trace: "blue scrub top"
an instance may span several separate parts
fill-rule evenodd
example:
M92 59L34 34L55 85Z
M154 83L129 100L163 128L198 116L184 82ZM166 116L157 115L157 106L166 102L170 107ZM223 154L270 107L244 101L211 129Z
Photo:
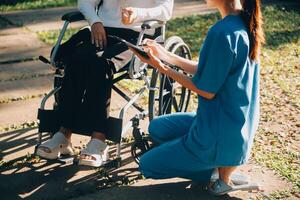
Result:
M198 95L198 104L197 115L191 128L189 133L185 139L185 145L195 157L210 166L234 166L242 164L246 162L249 156L255 133L258 127L259 115L259 64L251 60L249 56L249 40L247 30L240 16L236 15L229 15L224 18L215 24L209 31L202 47L199 60L198 69L192 80L198 89L215 94L215 96L211 101Z

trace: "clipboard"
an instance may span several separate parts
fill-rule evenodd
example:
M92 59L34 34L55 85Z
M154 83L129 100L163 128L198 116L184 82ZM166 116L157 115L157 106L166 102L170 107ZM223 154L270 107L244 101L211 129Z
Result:
M146 59L149 59L149 57L147 53L148 52L146 52L139 46L133 44L119 37L111 35L109 35L107 36L118 41L126 45L126 46L131 48L135 50L139 54Z

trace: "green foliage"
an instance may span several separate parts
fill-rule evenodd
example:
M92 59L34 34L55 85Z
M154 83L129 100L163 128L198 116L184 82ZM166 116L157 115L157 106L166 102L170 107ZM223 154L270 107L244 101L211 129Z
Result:
M281 199L279 200L286 199L294 199L293 197L297 198L298 200L300 192L300 191L299 187L295 187L293 188L281 191L277 191L275 192L270 194L268 199L272 200L276 200Z
M295 10L287 9L286 7L282 6L267 6L264 10L264 23L265 21L264 27L266 31L267 47L274 49L275 49L284 44L295 43L299 41L300 33L300 16L299 11Z
M19 1L9 1L5 3L1 3L0 6L0 11L2 12L7 11L20 10L33 9L48 8L52 7L71 6L76 5L77 1L78 0L23 0Z
M266 47L272 49L277 48L284 44L295 43L299 41L300 33L300 15L298 11L292 10L288 10L281 6L265 6L263 9L264 18L265 22L264 27L266 35L267 42ZM187 17L179 18L174 19L168 22L167 27L167 37L174 35L177 35L184 39L184 40L191 48L193 55L197 57L200 47L204 40L208 30L216 21L220 19L220 14L210 14L208 15L196 15ZM56 39L58 35L58 31L48 31L46 32L40 32L39 37L45 42L49 44L54 44ZM65 39L69 38L72 34L79 29L69 29L66 33Z
M216 21L220 19L220 15L218 14L211 14L207 15L196 15L187 17L179 18L174 19L167 23L167 37L169 37L173 35L176 35L180 37L188 44L191 49L193 56L198 56L198 53L200 49L200 47L204 40L208 30Z
M39 39L47 44L53 45L55 44L60 32L61 31L55 30L53 31L43 31L37 32ZM65 33L64 37L62 41L63 42L64 42L69 39L72 35L76 33L79 29L68 29Z

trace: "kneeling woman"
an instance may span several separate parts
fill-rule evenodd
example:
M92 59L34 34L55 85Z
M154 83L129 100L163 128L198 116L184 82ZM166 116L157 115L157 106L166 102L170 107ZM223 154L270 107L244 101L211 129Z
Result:
M209 181L214 169L219 169L219 180L210 186L210 191L217 195L225 194L234 188L230 184L230 176L237 166L244 164L248 159L259 119L259 60L260 44L265 41L261 25L262 20L259 0L207 0L208 4L217 7L222 16L221 20L211 27L200 52L199 62L186 60L166 51L163 47L148 39L146 48L151 59L144 59L140 56L143 61L148 63L187 88L198 94L198 108L196 113L179 113L162 116L153 120L149 127L149 132L154 141L160 145L147 153L141 158L140 169L145 177L157 179L180 177L191 179L195 181L205 182ZM161 60L176 66L195 76L191 78L164 65ZM137 56L138 53L131 49Z

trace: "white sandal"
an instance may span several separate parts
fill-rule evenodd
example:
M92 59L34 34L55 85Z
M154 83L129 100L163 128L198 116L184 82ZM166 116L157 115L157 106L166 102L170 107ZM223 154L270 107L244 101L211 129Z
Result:
M94 167L99 167L103 165L108 159L108 156L109 146L105 143L97 139L94 138L90 140L86 147L86 148L81 151L78 163L80 165L82 165Z
M59 132L57 132L57 133L53 135L53 137L44 143L39 146L37 150L37 155L43 158L48 159L56 159L62 155L73 155L74 153L73 151L71 142L65 137L63 133ZM47 150L48 148L49 152L45 151L46 148Z

